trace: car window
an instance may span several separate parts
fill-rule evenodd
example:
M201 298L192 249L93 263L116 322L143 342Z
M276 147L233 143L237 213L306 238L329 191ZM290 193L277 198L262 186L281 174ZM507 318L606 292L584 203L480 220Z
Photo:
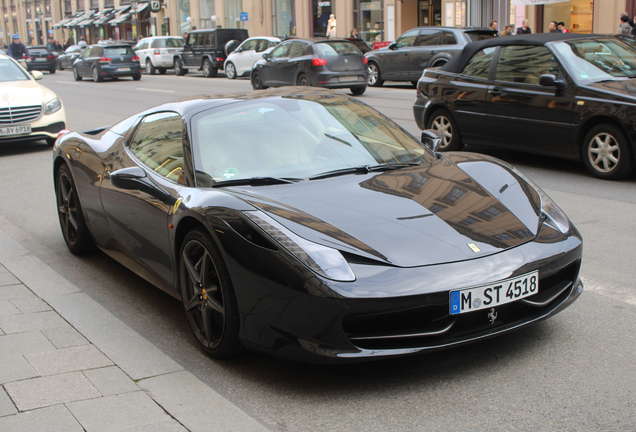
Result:
M472 32L468 32L464 33L465 37L467 38L468 42L472 42L484 40L489 39L496 37L498 37L496 33L497 32L489 31L470 31Z
M307 45L308 44L306 44L302 42L293 42L290 49L289 56L290 57L297 57L302 55Z
M270 58L277 58L285 56L291 44L289 43L284 43L286 44L282 44L276 48L271 52Z
M198 33L196 36L196 45L199 46L210 46L215 44L213 42L214 38L214 33L206 32L202 33Z
M33 48L29 49L29 51L30 54L43 55L48 55L49 53L50 52L46 49L40 48Z
M454 33L449 31L442 31L442 44L445 45L454 45L458 43Z
M425 46L440 45L440 31L434 30L422 30L416 40L415 45L418 46Z
M322 57L329 56L333 56L348 55L355 54L362 55L361 51L353 44L349 42L321 42L313 45L315 53Z
M157 39L153 40L151 44L151 48L179 48L183 47L184 43L183 39L179 38L170 38L166 39Z
M277 41L268 41L268 45L267 48L270 48L275 47L281 42Z
M156 173L173 181L183 184L183 151L181 118L177 113L169 112L163 112L149 115L144 118L138 128L129 146L138 159Z
M270 41L263 39L259 39L261 40L258 40L256 45L254 49L255 49L255 52L259 53L264 51L270 47L269 42L270 44ZM272 46L277 46L275 45L274 45Z
M494 46L489 48L486 48L479 51L471 58L464 68L462 74L471 77L484 79L488 79L490 67L494 53L496 49Z
M556 60L548 48L543 46L519 46L508 46L502 47L500 51L496 69L496 80L519 83L539 84L539 77L544 74L552 74L559 77L559 66Z
M408 31L399 37L396 41L396 48L407 47L413 46L416 38L417 38L419 31L420 30L414 29L416 30L412 30Z
M26 81L30 79L25 70L19 66L14 62L8 58L0 58L0 82L17 81Z
M71 46L64 52L66 53L70 53L79 52L82 50L77 46Z
M148 46L148 41L146 40L142 40L144 41L139 42L134 48L135 51L140 50L146 49Z
M112 47L104 48L104 56L107 57L111 57L127 55L134 55L134 53L131 46L123 46L121 47Z
M254 39L252 40L246 41L241 48L241 51L249 51L256 50L257 45L262 41L258 39Z

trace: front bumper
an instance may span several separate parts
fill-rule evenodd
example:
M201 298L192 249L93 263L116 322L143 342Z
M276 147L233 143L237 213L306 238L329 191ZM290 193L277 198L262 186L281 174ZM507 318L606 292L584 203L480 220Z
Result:
M66 128L66 119L64 107L62 106L61 110L49 115L42 115L36 120L24 123L8 125L9 124L0 124L0 128L11 126L18 126L27 124L31 124L31 133L18 135L0 136L0 142L31 141L50 138L56 138L59 132Z

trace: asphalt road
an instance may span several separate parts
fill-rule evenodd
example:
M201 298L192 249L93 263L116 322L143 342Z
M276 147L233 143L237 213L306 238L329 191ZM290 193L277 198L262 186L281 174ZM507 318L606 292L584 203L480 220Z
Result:
M45 144L0 144L0 224L19 242L207 384L272 430L290 431L461 430L636 430L636 268L634 264L636 237L636 176L620 182L599 181L588 176L582 164L509 152L468 148L508 160L539 184L564 209L584 236L584 261L582 273L587 288L578 302L556 317L510 335L436 353L355 365L325 367L294 363L252 353L230 361L215 361L199 351L178 301L159 291L100 252L82 258L71 255L63 242L56 213L50 150ZM251 91L248 80L205 79L200 76L144 76L140 82L123 79L117 82L74 82L69 71L44 76L41 83L56 92L64 101L70 129L84 130L110 124L159 103L195 94ZM391 86L368 90L361 98L413 133L420 134L412 116L413 89L409 86Z

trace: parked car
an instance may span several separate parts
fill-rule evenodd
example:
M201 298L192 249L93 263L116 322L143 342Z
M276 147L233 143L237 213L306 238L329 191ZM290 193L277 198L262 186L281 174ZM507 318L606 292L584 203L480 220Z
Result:
M188 323L202 349L216 357L233 357L246 348L310 362L346 362L394 357L451 347L507 333L555 315L573 303L584 289L579 277L582 255L582 237L567 217L542 190L501 160L476 154L437 154L378 111L346 95L323 89L295 88L236 95L196 96L151 108L109 127L87 133L71 132L59 138L54 150L53 167L57 208L63 237L72 254L83 254L96 246L155 285L182 300ZM438 144L438 137L428 130L422 137L433 150Z
M105 78L116 79L129 76L136 80L141 80L141 67L139 62L139 58L134 52L131 46L127 44L121 45L92 45L82 52L80 56L73 65L73 72L75 80L78 81L85 77L90 77L96 82L100 82Z
M247 30L243 29L210 29L206 30L196 30L189 33L182 52L174 54L174 69L176 75L185 75L188 71L190 67L203 72L204 77L213 77L217 75L218 70L223 69L224 63L228 55L232 52L244 41L249 38Z
M154 74L157 69L160 74L165 74L167 70L174 68L174 57L176 53L183 51L183 38L170 36L158 36L154 37L143 38L134 48L140 60L140 64L145 67L146 74Z
M72 45L65 50L63 54L59 55L57 58L57 66L59 70L72 69L73 64L78 57L79 57L86 47L81 46L77 45Z
M249 76L256 61L262 58L263 53L268 53L281 42L281 38L275 37L256 37L247 39L232 52L228 56L224 65L225 76L230 79L234 79L240 76Z
M52 74L56 73L57 67L56 58L52 51L46 46L34 46L28 48L30 58L26 59L27 69L29 71L37 70L40 71L47 71Z
M413 107L415 119L419 127L436 129L445 135L443 150L459 150L466 144L497 147L582 161L594 177L619 180L634 171L636 152L636 51L616 38L559 33L555 34L519 35L468 44L461 54L441 68L426 70L418 83L416 100Z
M61 100L52 91L36 82L41 79L43 75L40 71L34 70L30 74L13 59L8 56L0 54L0 93L4 97L0 101L0 143L7 142L45 140L49 145L53 145L59 132L65 129L66 120L64 107Z
M360 95L365 92L367 85L367 63L365 58L358 48L349 41L342 39L292 39L281 43L268 54L264 54L262 59L256 62L251 74L251 80L252 86L255 90L269 87L292 86L318 86L326 88L349 88L353 95Z
M408 81L415 84L425 68L442 66L461 51L470 42L497 37L497 31L485 28L436 27L420 27L412 29L406 32L388 46L366 53L369 71L369 86L382 86L385 81Z

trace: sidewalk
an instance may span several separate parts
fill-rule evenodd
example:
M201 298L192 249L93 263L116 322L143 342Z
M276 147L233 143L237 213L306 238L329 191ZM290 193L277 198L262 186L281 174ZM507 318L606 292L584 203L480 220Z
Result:
M146 431L150 432L205 431L264 431L268 430L202 382L37 258L0 230L0 431L65 431Z

